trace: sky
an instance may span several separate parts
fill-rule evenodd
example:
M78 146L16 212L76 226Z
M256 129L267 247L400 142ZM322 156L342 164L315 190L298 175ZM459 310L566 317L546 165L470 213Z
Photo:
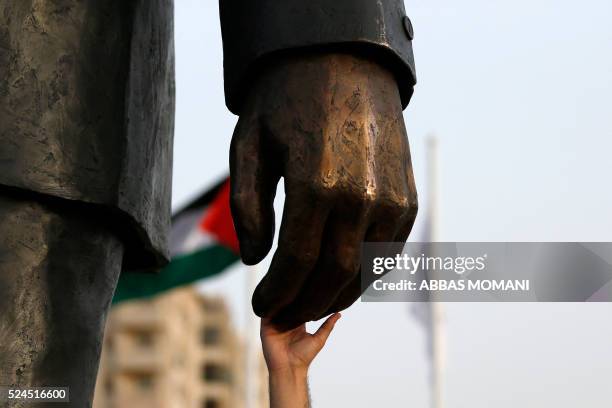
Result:
M405 113L421 207L427 206L425 136L435 134L439 142L439 241L612 241L612 190L610 186L612 139L612 3L605 0L532 0L492 1L408 0L404 3L415 28L414 45L418 82L412 102ZM612 402L609 386L612 369L612 304L564 304L465 303L445 305L446 368L443 377L445 408L610 407ZM408 304L357 303L345 312L323 353L316 360L309 377L314 406L372 407L428 407L428 366L423 329L411 315ZM223 93L222 50L216 0L175 0L177 103L172 204L177 208L228 172L228 148L236 118L225 109ZM239 326L247 320L248 290L245 274L254 272L238 266L222 277L203 284L203 291L227 294ZM425 212L421 211L411 240L418 240ZM283 198L281 184L275 205L280 216ZM260 277L269 261L269 256L255 271Z

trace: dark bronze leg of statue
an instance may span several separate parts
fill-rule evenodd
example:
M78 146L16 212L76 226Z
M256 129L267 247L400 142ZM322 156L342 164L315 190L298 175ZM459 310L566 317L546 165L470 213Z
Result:
M91 407L106 316L121 268L123 245L93 214L84 214L25 198L0 194L0 385L19 387L55 386L70 387L70 407ZM11 406L31 406L27 404Z

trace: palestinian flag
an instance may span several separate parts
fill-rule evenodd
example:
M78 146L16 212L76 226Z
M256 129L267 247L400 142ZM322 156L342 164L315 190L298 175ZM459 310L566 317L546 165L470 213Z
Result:
M239 246L233 224L229 203L229 179L224 180L183 209L173 215L170 236L170 249L171 261L159 274L143 273L129 273L121 275L113 300L113 304L130 299L149 297L167 290L218 274L240 259L239 254Z

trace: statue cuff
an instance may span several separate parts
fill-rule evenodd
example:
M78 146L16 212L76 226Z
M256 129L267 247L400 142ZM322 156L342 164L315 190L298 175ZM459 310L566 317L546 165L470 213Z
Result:
M415 66L412 47L413 29L410 20L406 15L402 0L220 0L221 23L223 36L225 92L226 105L233 113L238 114L252 78L267 57L300 48L327 49L360 53L370 56L391 70L397 79L403 107L408 106L416 80Z

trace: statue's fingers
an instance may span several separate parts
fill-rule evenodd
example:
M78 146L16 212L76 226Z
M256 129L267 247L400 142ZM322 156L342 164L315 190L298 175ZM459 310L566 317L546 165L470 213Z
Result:
M318 261L299 294L293 302L279 312L278 316L274 320L279 326L290 328L307 321L318 320L332 305L343 289L358 276L361 250L361 244L367 228L366 214L352 216L353 211L342 210L332 212L325 229L321 250Z
M362 292L361 287L362 287L361 276L357 276L348 284L336 298L333 303L319 318L323 318L323 317L333 313L339 312L346 309L352 305L360 296Z
M295 299L318 259L323 231L329 212L328 206L324 200L318 199L307 192L297 191L287 188L287 192L279 238L278 247L275 253L268 271L254 292L252 302L255 313L261 317L272 317L281 309Z
M234 223L240 246L241 256L245 264L255 264L261 261L267 254L272 246L274 235L274 210L273 203L277 186L280 176L270 161L266 159L266 153L262 147L262 139L261 126L257 118L241 117L236 126L230 149L230 164L231 206Z
M394 209L379 208L374 215L379 220L374 222L369 228L365 236L365 242L379 242L377 243L391 242L401 229L399 225L402 209L398 207ZM374 279L374 275L370 274L362 276L360 271L344 288L338 295L329 308L322 314L317 317L321 318L326 315L344 310L352 305L360 296L362 292L362 288L369 286ZM362 282L363 278L367 281Z

